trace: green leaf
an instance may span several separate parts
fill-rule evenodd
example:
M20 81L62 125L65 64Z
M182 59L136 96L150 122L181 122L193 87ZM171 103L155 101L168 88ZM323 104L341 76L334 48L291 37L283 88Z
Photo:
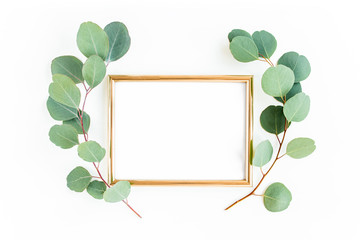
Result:
M283 107L281 106L273 106L273 105L268 107L261 113L260 120L261 126L262 126L264 130L270 133L278 135L279 134L283 132L284 130L286 119L283 113Z
M77 34L77 44L79 49L86 57L90 57L92 55L99 55L104 61L107 56L109 51L109 40L107 35L103 29L96 24L92 22L85 22L81 24Z
M90 195L96 199L103 199L103 195L107 188L104 182L95 180L88 185L87 190L87 191Z
M303 158L309 155L316 150L315 141L309 138L296 138L294 139L288 143L286 151L286 154L293 158L298 159Z
M103 61L100 57L96 55L91 55L85 63L82 70L82 73L87 84L92 88L96 87L97 85L101 83L105 76L106 72L106 67Z
M302 88L300 83L294 83L293 87L290 90L286 95L284 99L283 101L283 99L279 97L275 97L276 101L277 99L278 101L283 103L291 98L295 95L301 92L302 92Z
M76 130L78 134L83 134L83 132L81 124L79 115L77 115L76 118L71 119L66 121L63 121L63 124L67 124L73 126ZM83 125L85 132L88 132L90 124L90 116L85 112L84 111L82 118L83 116Z
M69 125L55 125L50 129L49 133L50 141L54 143L55 145L60 147L64 149L68 149L71 148L76 145L79 144L78 135L74 127L73 127Z
M78 155L84 160L90 162L99 162L104 158L106 151L105 149L100 146L97 142L93 141L82 142L78 147Z
M92 178L92 177L88 171L85 168L81 167L77 167L71 171L67 177L67 184L68 188L76 192L81 192L85 190L88 186Z
M75 108L77 109L79 105L81 96L80 90L78 89L76 85L70 78L65 75L60 74L56 74L54 75L53 76L53 82L50 84L49 89L49 93L51 98L56 101L69 107Z
M109 39L109 52L106 59L107 62L115 61L119 59L126 54L129 49L131 40L129 35L128 30L124 24L120 22L113 22L105 26L104 30L107 34Z
M79 83L83 82L82 70L83 64L79 59L73 56L61 56L54 59L51 64L51 70L53 75L56 74L62 74L67 76L72 79L75 83Z
M250 62L258 59L258 50L254 42L251 38L243 36L238 36L234 38L233 38L231 42L230 43L230 50L232 54L235 59L241 62Z
M290 191L286 188L284 184L278 182L270 185L266 190L263 197L264 201L265 208L269 211L274 212L279 212L284 210L287 209L292 199L292 196Z
M131 187L129 182L127 181L119 181L112 187L107 189L104 194L103 197L106 202L118 202L123 200L127 198L130 193Z
M306 57L295 52L288 52L284 54L283 54L280 59L279 59L277 64L285 65L286 66L293 70L295 77L295 82L299 82L306 79L310 74L311 70L311 67L309 62Z
M265 140L258 145L255 151L254 157L252 161L252 163L254 166L261 167L267 164L271 159L273 153L273 149L271 144L269 140Z
M282 97L286 95L290 90L292 87L294 83L294 75L292 71L292 70L285 66L281 65L277 66L268 68L263 75L261 83L263 91L269 95L275 97Z
M78 111L77 109L73 108L67 106L57 102L50 97L49 97L46 104L47 104L47 108L50 114L53 119L61 121L66 120L72 119L77 117Z
M260 54L262 55L266 58L270 58L273 54L275 51L277 47L277 42L274 36L270 33L266 31L262 30L263 31L257 31L253 33L252 37L258 49L259 53L260 56Z
M284 114L287 120L290 122L294 121L295 122L299 122L305 119L309 112L310 108L310 98L306 94L301 92L297 94L287 101L284 105Z
M237 37L238 36L242 36L247 37L251 39L252 39L252 38L251 34L244 30L238 29L233 29L228 35L229 42L231 42L233 38Z

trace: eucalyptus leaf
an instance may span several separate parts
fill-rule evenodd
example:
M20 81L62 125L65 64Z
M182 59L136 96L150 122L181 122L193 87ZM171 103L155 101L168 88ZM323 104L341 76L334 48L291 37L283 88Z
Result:
M56 74L62 74L67 76L72 79L75 83L79 83L83 82L82 70L83 64L79 59L73 56L61 56L54 59L51 64L51 70L53 75Z
M269 95L275 97L283 97L289 92L292 87L294 83L294 75L292 71L292 70L287 67L282 65L279 65L275 67L271 67L266 70L262 77L261 83L263 91Z
M275 97L276 101L277 99L278 101L283 103L291 98L295 95L301 92L302 92L302 88L300 83L294 83L293 87L290 90L283 99L280 97Z
M84 64L82 71L85 80L90 87L93 88L100 84L104 78L106 73L106 67L104 61L100 57L96 55L91 55Z
M107 35L103 29L96 24L92 22L85 22L81 24L77 34L77 44L80 51L87 57L94 55L98 55L100 57L105 60L108 54L109 50L109 40Z
M267 164L271 159L273 152L273 148L269 140L265 140L258 145L255 151L254 157L252 161L252 163L254 166L261 167Z
M264 130L270 133L278 135L284 131L286 119L283 113L283 107L281 106L273 106L273 105L268 107L261 113L260 118L260 123Z
M254 42L251 38L243 36L236 36L238 37L234 37L230 43L230 50L232 54L235 59L241 62L250 62L258 59L258 50Z
M104 182L95 180L91 182L90 183L87 187L87 191L90 195L96 199L103 199L103 195L107 188Z
M292 199L292 197L291 193L286 187L284 184L277 182L272 184L266 189L266 190L263 197L265 207L268 211L275 212L279 212L284 210L287 209Z
M309 155L316 150L315 141L309 138L296 138L294 139L288 143L286 151L286 154L293 158L298 159L303 158Z
M63 121L63 124L67 124L73 126L76 130L78 134L83 134L83 132L79 115L78 116L78 113L76 117L69 120ZM90 125L90 116L85 112L83 112L83 117L82 115L83 121L83 125L85 132L88 132Z
M113 186L112 187L107 189L104 194L103 197L106 202L112 202L110 203L122 201L127 198L130 193L131 187L129 182L127 181L119 181Z
M77 117L78 113L78 110L74 108L72 108L57 102L50 97L49 96L46 105L47 103L47 108L49 112L51 117L56 120L62 121L65 120L69 120Z
M297 94L287 101L284 105L284 114L287 120L290 122L294 121L295 122L299 122L305 119L309 112L310 108L310 98L306 94L301 92Z
M55 145L60 147L64 149L68 149L71 148L79 143L78 136L77 132L76 132L75 128L69 125L55 125L50 129L49 133L50 141L54 143Z
M274 36L270 33L266 31L262 30L263 31L257 31L253 33L252 37L258 49L260 57L262 55L266 58L270 58L273 54L275 51L277 47L277 42Z
M71 171L67 177L67 184L68 188L76 192L81 192L85 190L88 186L92 178L92 177L88 171L85 168L81 167L77 167Z
M105 26L104 30L107 34L109 39L109 52L106 58L107 63L108 62L115 61L119 59L126 54L129 49L131 40L129 35L128 30L124 24L120 22L113 22Z
M51 98L56 101L69 107L75 108L77 109L79 105L81 97L81 95L80 91L76 85L70 78L65 75L60 74L56 74L54 75L53 76L53 82L50 84L49 89L49 93Z
M251 34L244 30L238 29L233 29L228 35L229 42L231 42L233 38L237 37L238 36L242 36L247 37L251 39L252 39L252 38Z
M307 58L306 57L295 52L288 52L284 54L283 54L278 61L278 64L284 65L288 67L293 70L295 77L295 82L299 82L306 79L310 74L311 70L311 67L309 62Z
M90 162L99 162L104 158L106 151L105 149L100 146L101 145L94 141L89 141L81 143L78 147L78 155L84 160Z

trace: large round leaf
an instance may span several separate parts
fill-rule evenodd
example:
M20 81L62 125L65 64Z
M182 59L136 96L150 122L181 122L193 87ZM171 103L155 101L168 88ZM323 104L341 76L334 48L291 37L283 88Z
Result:
M288 100L295 95L301 92L302 92L302 88L300 83L294 83L293 87L290 90L283 99L280 97L275 97L276 101L277 99L278 101L283 103Z
M126 54L129 49L131 40L128 31L126 27L123 23L119 22L113 22L105 26L104 30L107 34L109 39L109 52L106 58L107 63L108 62L115 61L119 59Z
M106 73L106 68L105 64L102 59L99 56L95 55L91 55L84 64L82 71L85 80L90 87L93 88L100 84L104 78Z
M266 190L263 196L264 204L266 209L272 212L279 212L284 210L287 209L292 199L292 196L290 191L286 188L284 184L278 182L270 185Z
M46 104L47 104L47 108L50 114L53 119L61 121L65 120L69 120L77 117L78 113L78 110L74 108L72 108L57 102L50 97L49 97Z
M313 152L314 152L316 148L314 140L313 140L309 138L296 138L294 139L288 143L286 151L286 154L293 158L298 159L303 158L309 155Z
M295 52L288 52L284 54L283 54L279 60L278 59L278 64L284 65L288 67L293 70L295 77L295 82L299 82L306 79L310 74L311 70L311 67L309 62L306 57Z
M107 189L104 194L103 197L106 202L118 202L123 200L127 198L130 193L131 187L129 182L127 181L119 181L112 187Z
M231 42L233 38L237 37L238 36L242 36L247 37L251 39L252 39L252 38L251 34L244 30L238 29L233 29L228 35L229 42Z
M263 91L269 95L275 97L283 97L289 92L292 87L294 83L294 75L292 71L292 70L287 67L282 65L279 65L275 67L271 67L266 70L262 77L261 83Z
M238 36L234 38L233 38L231 42L230 43L230 50L235 59L241 62L250 62L258 59L258 50L254 42L251 38L243 36Z
M96 199L103 199L103 195L107 188L104 182L95 180L88 185L87 190L87 191L90 195Z
M266 31L262 30L263 31L257 31L253 33L252 37L258 49L260 57L262 55L266 58L270 58L273 54L275 51L277 47L277 42L274 36L270 33Z
M77 114L77 117L74 118L66 121L63 121L63 124L67 124L73 126L76 130L78 134L83 134L83 132L81 124L80 118ZM85 112L84 112L82 117L83 119L83 125L85 132L88 132L90 124L90 116Z
M267 164L271 159L273 153L273 149L271 144L269 140L265 140L258 145L255 151L254 157L252 161L252 163L254 166L261 167Z
M67 177L67 184L68 188L76 192L81 192L85 190L88 186L92 178L92 177L88 171L85 168L81 167L77 167L71 171Z
M52 99L60 103L70 107L75 108L77 109L79 105L81 97L81 95L80 91L76 85L70 78L65 75L60 74L56 74L54 75L53 76L53 82L50 84L49 89L49 94Z
M287 101L284 105L284 114L287 120L290 122L294 121L295 122L299 122L305 119L309 112L310 108L310 98L306 94L301 92L297 94Z
M75 83L79 83L83 82L82 70L83 64L79 59L73 56L61 56L54 59L51 64L51 70L53 75L56 74L62 74L67 76L71 78L74 82Z
M261 113L260 118L260 123L264 130L270 133L278 135L279 134L283 132L284 130L286 119L283 113L283 107L281 106L273 106L273 105L268 107Z
M50 141L54 143L55 145L65 149L71 148L79 143L78 136L77 132L76 132L75 128L69 125L55 125L50 129L49 133Z
M86 57L90 57L92 55L99 55L104 61L107 56L109 51L109 40L107 35L103 29L96 24L92 22L85 22L81 24L77 34L77 44L79 49Z
M100 146L97 142L93 141L82 142L78 147L78 155L84 160L90 162L99 162L104 158L106 151L105 149Z

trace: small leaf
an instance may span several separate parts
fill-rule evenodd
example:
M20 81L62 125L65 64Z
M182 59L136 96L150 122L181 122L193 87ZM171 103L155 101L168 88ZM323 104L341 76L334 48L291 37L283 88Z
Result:
M305 119L309 112L310 108L310 98L306 94L301 92L297 94L287 101L284 105L284 114L286 118L289 122L293 121L295 122L299 122Z
M303 158L309 155L313 152L314 152L316 148L314 140L313 140L309 138L296 138L294 139L288 143L286 151L286 154L293 158L298 159Z
M87 190L87 191L90 195L96 199L103 199L103 195L107 188L104 182L95 180L88 185Z
M265 140L258 145L255 151L254 157L252 161L252 163L254 166L261 167L267 164L271 159L273 153L273 149L271 144L269 140Z
M109 39L109 51L108 55L106 59L107 62L115 61L119 59L126 54L129 49L131 40L128 31L126 27L123 23L119 22L113 22L105 26L104 30L107 34Z
M61 56L54 59L51 64L51 70L53 75L56 74L62 74L67 76L72 79L75 83L79 83L83 82L82 70L83 64L79 59L73 56Z
M231 42L233 38L237 37L238 36L242 36L247 37L251 39L252 39L252 38L251 34L244 30L238 29L233 29L228 35L229 42Z
M77 34L77 44L79 49L86 57L90 57L92 55L97 55L105 60L109 51L109 40L107 35L103 29L96 24L92 22L85 22L81 24Z
M283 54L280 59L279 59L277 64L285 65L286 66L293 70L295 77L295 82L299 82L306 79L310 74L311 70L311 67L309 62L306 57L295 52L288 52L284 54Z
M106 67L103 61L100 57L96 55L91 55L85 63L82 70L82 73L87 84L92 88L96 87L97 85L101 83L105 76L106 72Z
M77 167L71 171L67 177L67 184L68 188L76 192L81 192L85 190L88 186L92 178L92 177L88 171L85 168L81 167Z
M284 100L280 97L275 97L276 101L277 99L278 101L283 103L291 98L295 95L301 92L302 92L302 88L300 83L294 83L293 87L290 90L286 95L284 98Z
M243 36L238 36L234 38L233 38L231 42L230 43L230 50L232 54L235 59L241 62L250 62L258 59L258 50L254 42L251 38Z
M292 87L294 83L294 75L292 71L292 70L285 66L281 65L277 66L268 68L263 75L261 83L263 91L269 95L275 97L282 97L286 95L290 90Z
M77 132L76 132L75 128L69 125L55 125L50 129L49 133L50 141L54 143L55 145L60 147L64 149L68 149L71 148L79 143L78 136Z
M112 187L107 189L104 194L103 197L106 202L118 202L123 200L127 198L130 193L131 187L129 182L127 181L119 181Z
M56 101L69 107L75 108L77 109L79 105L81 96L80 90L78 89L76 85L70 78L65 75L60 74L56 74L54 75L53 76L53 82L50 84L49 89L49 93L51 98Z
M65 121L63 121L63 124L67 124L73 126L76 130L78 134L83 134L83 132L79 115L77 115L76 118L73 118L69 120ZM90 116L85 112L84 111L82 118L83 116L83 125L85 132L88 132L90 124Z
M47 101L47 108L52 118L59 121L72 119L77 117L78 111L77 109L73 108L67 106L57 102L50 97L49 97Z
M283 107L281 106L269 106L261 113L260 120L261 125L265 131L277 135L283 132L284 130L286 119L283 113Z
M292 199L292 196L290 191L286 188L284 184L278 182L270 185L266 190L263 197L264 201L265 208L269 211L274 212L279 212L284 210L287 209Z
M266 58L270 58L273 54L275 51L277 47L277 42L274 36L270 33L266 31L262 30L263 31L257 31L253 33L252 37L258 49L260 57L262 55Z
M82 142L78 147L78 155L84 160L90 162L99 162L104 158L106 151L105 149L100 146L97 142L93 141Z

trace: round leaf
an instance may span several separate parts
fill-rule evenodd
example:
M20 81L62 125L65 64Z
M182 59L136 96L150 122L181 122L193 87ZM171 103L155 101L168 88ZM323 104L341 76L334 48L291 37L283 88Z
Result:
M305 94L301 92L297 94L287 101L284 105L284 114L287 120L290 122L294 121L295 122L299 122L305 119L309 112L310 108L310 97Z
M258 49L260 57L262 55L266 58L270 58L273 54L275 51L277 47L277 42L274 36L270 33L266 31L262 30L263 31L257 31L253 33L252 37Z
M267 164L271 159L273 153L273 149L271 144L269 140L265 140L258 145L255 151L254 157L252 161L252 163L254 166L261 167Z
M269 106L261 113L260 120L261 125L265 131L277 135L284 131L284 130L286 119L283 113L283 107L281 106Z
M92 88L96 87L97 85L101 83L105 76L106 72L106 67L103 61L100 57L96 55L91 55L85 63L82 70L82 73L87 84Z
M65 75L60 74L57 74L53 75L53 82L50 84L49 89L49 93L51 98L57 102L73 108L78 108L80 102L81 94L75 83L68 77Z
M276 101L277 99L278 101L283 103L288 100L295 95L301 92L302 92L302 88L300 83L294 83L293 87L290 90L286 95L284 98L284 101L283 99L279 97L275 97Z
M73 126L76 130L78 134L83 134L83 132L81 124L80 118L77 114L76 118L71 119L66 121L63 121L63 124L67 124ZM83 119L83 125L85 132L88 132L90 124L90 116L85 112L84 112L82 117Z
M85 168L81 167L77 167L71 171L67 177L67 184L68 188L76 192L81 192L85 190L88 186L92 178L90 174Z
M306 57L295 52L288 52L281 56L282 57L278 60L278 64L284 65L288 67L293 70L295 77L295 82L299 82L306 79L310 74L311 71L311 67L309 62Z
M240 36L249 37L251 40L252 38L252 36L247 31L239 29L233 29L228 35L229 42L231 42L233 38L238 37L236 36Z
M47 108L50 114L53 119L61 121L66 120L72 119L77 117L78 111L77 109L73 108L67 106L57 102L50 97L49 97L46 104L47 104Z
M82 142L78 147L78 155L84 160L90 162L99 162L104 158L106 151L105 149L100 146L97 142L93 141Z
M286 154L293 158L298 159L303 158L309 155L313 152L314 152L316 148L314 140L313 140L309 138L297 138L295 139L294 139L288 143L286 151Z
M107 62L115 61L119 59L126 54L129 49L131 40L128 31L126 27L123 23L119 22L112 22L105 27L104 30L107 34L109 39L109 52L106 59Z
M266 190L263 197L264 201L265 208L269 211L274 212L279 212L284 210L287 209L292 199L292 196L290 191L286 188L284 184L278 182L270 185Z
M281 65L277 66L268 68L263 75L261 83L263 91L269 95L275 97L282 97L286 95L290 90L292 87L294 83L294 75L292 71L292 70L285 66Z
M67 76L72 79L75 83L79 83L83 82L82 70L83 64L79 59L73 56L61 56L54 59L51 64L51 70L53 75L56 74L62 74Z
M103 199L103 195L107 188L104 182L95 180L88 185L87 190L87 191L90 195L96 199Z
M233 38L231 42L230 43L230 50L235 59L241 62L250 62L258 59L258 50L254 42L251 38L243 36L238 36L234 38Z
M99 55L104 61L107 56L109 51L109 40L107 35L103 29L96 24L92 22L85 22L81 24L77 34L77 44L79 49L86 57L90 57L92 55Z
M54 143L55 145L65 149L71 148L79 143L78 136L77 132L76 132L75 128L69 125L55 125L50 129L49 133L50 141Z
M104 194L103 197L106 202L118 202L123 200L127 198L130 193L131 187L129 182L127 181L119 181L112 187L107 189Z

